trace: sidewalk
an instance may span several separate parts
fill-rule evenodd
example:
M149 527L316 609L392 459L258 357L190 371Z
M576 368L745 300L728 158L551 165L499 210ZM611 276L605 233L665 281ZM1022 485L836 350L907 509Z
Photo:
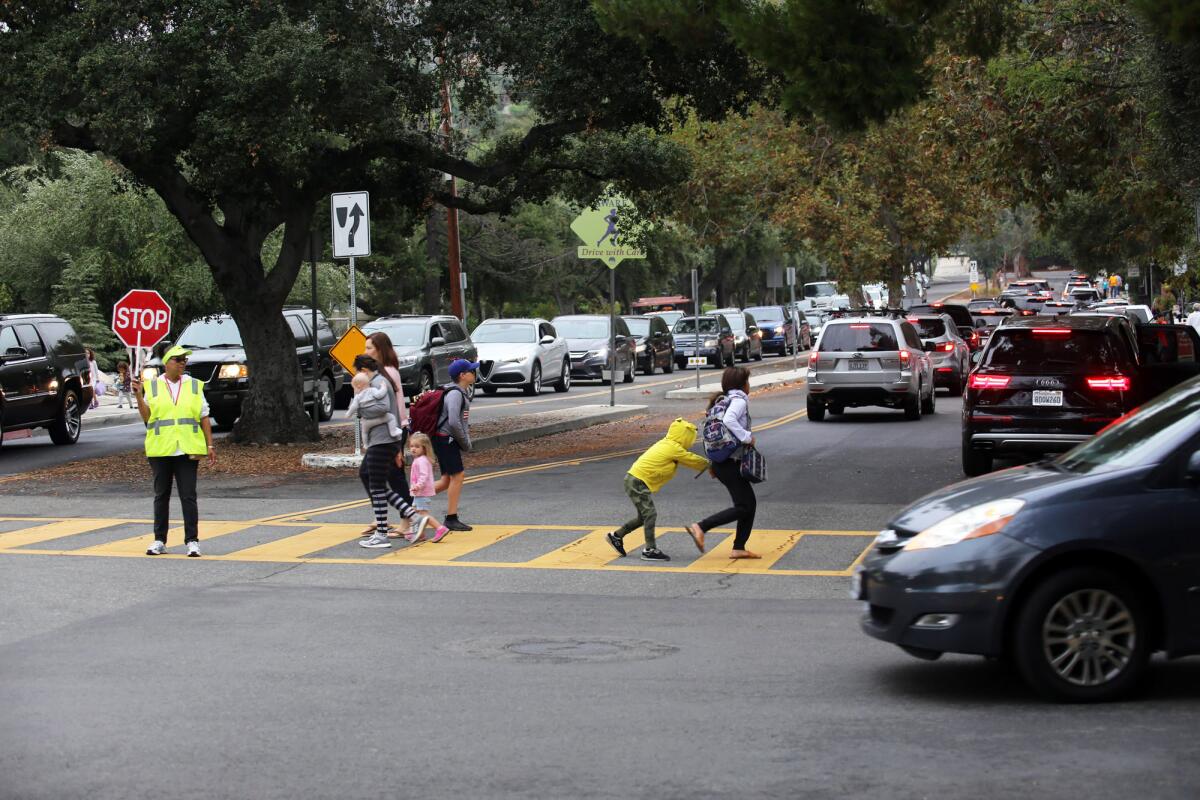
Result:
M750 382L751 390L772 387L804 380L809 372L806 366L799 369L751 376ZM685 388L675 389L667 392L665 396L668 399L689 400L696 399L706 399L713 394L720 391L721 386L719 381L702 383L698 390L694 385ZM808 361L806 356L802 361Z
M82 430L87 430L126 424L140 423L141 419L135 407L131 407L117 408L118 398L115 396L103 396L100 402L100 407L95 409L85 409L82 418ZM35 428L30 435L34 437L45 437L49 435L47 428Z

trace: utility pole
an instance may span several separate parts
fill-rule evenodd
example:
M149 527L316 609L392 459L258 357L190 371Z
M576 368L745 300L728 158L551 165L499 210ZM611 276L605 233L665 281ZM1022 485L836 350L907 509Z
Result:
M461 276L459 226L458 208L447 206L447 232L450 292L452 312L454 316L465 322L465 310L463 300L463 286ZM441 129L444 150L449 152L451 144L451 119L452 111L448 79L443 78L441 84L441 92L443 119ZM452 198L457 196L455 176L446 172L449 194Z

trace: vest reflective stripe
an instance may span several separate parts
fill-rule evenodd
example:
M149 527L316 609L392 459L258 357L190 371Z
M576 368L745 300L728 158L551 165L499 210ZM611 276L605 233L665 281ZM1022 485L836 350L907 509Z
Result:
M207 453L207 446L201 424L201 413L203 406L203 383L193 378L181 381L177 399L172 398L172 392L159 392L158 378L151 382L147 404L150 410L145 441L145 452L148 457L170 457L181 451L187 455L203 455Z

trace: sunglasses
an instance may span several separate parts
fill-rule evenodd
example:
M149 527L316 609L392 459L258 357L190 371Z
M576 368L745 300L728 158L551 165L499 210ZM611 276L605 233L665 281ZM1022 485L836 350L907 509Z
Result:
M185 356L175 356L169 360L181 364L186 364L189 359Z

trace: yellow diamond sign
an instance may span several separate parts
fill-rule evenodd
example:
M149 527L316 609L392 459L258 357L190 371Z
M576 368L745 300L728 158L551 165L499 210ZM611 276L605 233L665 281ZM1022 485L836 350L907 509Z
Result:
M357 326L352 325L333 347L330 354L348 373L354 373L353 362L356 357L364 353L366 337Z
M626 245L624 239L628 227L623 227L623 222L633 220L633 210L629 203L620 198L614 198L595 207L586 209L571 223L571 229L585 243L577 249L579 259L601 259L611 268L615 268L623 259L646 259L645 250Z

